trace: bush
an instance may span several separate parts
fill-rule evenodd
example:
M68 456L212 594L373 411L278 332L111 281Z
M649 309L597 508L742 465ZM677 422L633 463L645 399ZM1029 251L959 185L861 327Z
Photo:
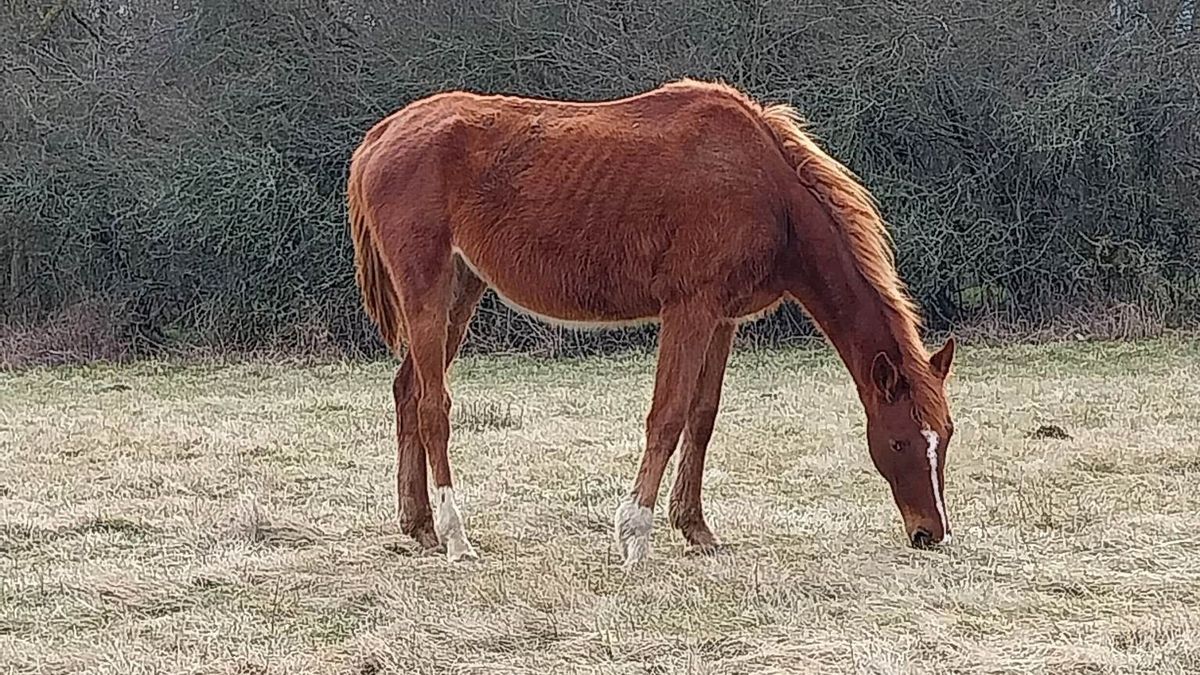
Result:
M586 0L447 1L283 0L267 4L224 0L13 0L0 9L4 154L0 167L0 320L28 325L47 321L80 301L120 306L131 344L195 344L237 349L274 345L379 351L378 340L360 312L344 215L343 188L348 154L374 120L418 97L453 87L588 100L628 95L681 76L719 77L764 99L789 101L804 111L832 152L856 170L879 197L896 234L899 264L935 328L982 321L999 327L1103 312L1106 307L1148 307L1167 324L1195 323L1199 307L1200 137L1200 32L1192 1L1124 0L1090 3L884 2L848 9L817 1L672 0L656 4ZM617 336L549 329L515 316L488 296L472 333L471 349L533 349L568 354L649 337L649 330ZM793 309L752 328L752 338L780 340L812 330Z

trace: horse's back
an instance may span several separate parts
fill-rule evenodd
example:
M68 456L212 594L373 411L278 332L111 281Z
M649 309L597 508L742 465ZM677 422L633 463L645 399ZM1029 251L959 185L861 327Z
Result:
M376 124L364 141L375 192L440 223L403 223L394 227L421 228L420 236L441 227L449 242L490 285L516 305L548 318L581 322L618 322L653 317L664 303L702 287L735 286L731 295L743 294L767 277L785 239L785 217L773 186L787 167L749 101L716 85L675 84L623 99L604 102L567 102L454 92L419 100Z

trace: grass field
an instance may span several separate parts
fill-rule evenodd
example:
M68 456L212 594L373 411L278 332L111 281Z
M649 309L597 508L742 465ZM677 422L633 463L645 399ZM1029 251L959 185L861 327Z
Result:
M456 365L453 457L466 523L483 560L458 566L415 551L394 525L392 364L296 366L261 362L227 366L148 364L0 373L0 673L383 673L1129 672L1200 673L1200 344L1177 341L960 349L951 391L957 425L947 473L947 499L956 542L940 552L906 548L897 513L864 448L862 416L849 379L828 349L735 353L706 474L708 520L732 549L715 557L684 556L681 538L666 526L664 483L651 564L629 574L621 569L610 536L611 515L637 468L653 363L644 355L556 362L522 357L467 358ZM1059 425L1071 438L1035 438L1042 425Z

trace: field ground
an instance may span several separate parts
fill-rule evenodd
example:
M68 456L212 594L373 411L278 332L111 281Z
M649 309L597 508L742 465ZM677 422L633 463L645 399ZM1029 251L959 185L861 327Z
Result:
M652 372L647 355L556 362L520 357L465 358L452 375L456 404L452 453L467 523L483 561L457 566L415 551L394 525L392 363L295 367L264 362L229 366L148 364L0 373L0 672L174 673L589 672L619 673L906 672L1200 672L1200 344L1169 341L961 349L951 391L958 429L949 460L946 495L957 541L939 553L905 548L898 515L864 448L862 416L849 379L828 349L735 353L708 465L706 491L710 523L733 549L717 557L687 557L660 507L652 562L633 574L621 570L610 539L611 514L636 471ZM1059 425L1071 438L1036 438L1041 425Z

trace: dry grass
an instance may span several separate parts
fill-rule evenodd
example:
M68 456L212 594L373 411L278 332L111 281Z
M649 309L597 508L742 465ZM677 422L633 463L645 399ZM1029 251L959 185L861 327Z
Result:
M714 558L686 557L660 511L653 562L632 575L621 571L609 540L610 514L635 471L652 369L646 356L555 362L516 357L468 359L457 365L454 458L468 526L484 561L459 567L415 551L393 525L391 365L288 367L278 365L73 367L0 374L0 672L89 673L758 672L1198 672L1200 663L1200 346L1161 340L1144 343L963 349L952 392L959 425L946 483L958 541L944 552L918 552L903 546L897 515L864 450L861 415L848 378L826 350L736 354L706 476L711 523L735 549ZM1071 438L1035 438L1042 425L1059 425Z

